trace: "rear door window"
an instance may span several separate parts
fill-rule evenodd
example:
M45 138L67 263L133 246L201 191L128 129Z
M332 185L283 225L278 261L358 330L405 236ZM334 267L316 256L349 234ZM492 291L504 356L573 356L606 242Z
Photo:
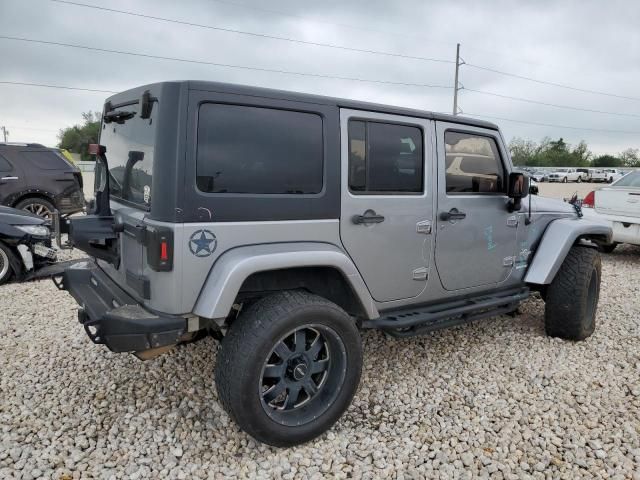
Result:
M316 114L259 107L206 103L200 106L197 132L196 177L197 186L200 191L208 193L262 194L319 194L323 188L323 132L322 117Z
M4 157L0 156L0 172L8 172L12 171L12 166Z
M424 164L422 131L419 127L373 121L351 120L349 124L349 189L354 194L407 194L423 192L423 172Z
M463 194L467 193L484 194L503 194L505 188L503 163L496 142L494 138L477 134L451 131L446 131L445 136L446 164L446 193L451 194Z
M48 170L68 170L70 166L63 158L54 152L50 151L22 151L21 155L39 169Z

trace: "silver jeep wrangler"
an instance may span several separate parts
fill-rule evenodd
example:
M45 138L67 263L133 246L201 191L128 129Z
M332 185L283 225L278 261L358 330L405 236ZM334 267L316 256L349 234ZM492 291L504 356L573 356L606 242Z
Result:
M602 264L595 244L610 243L611 228L582 219L579 207L529 195L528 177L514 170L498 126L479 120L340 99L210 82L183 81L148 85L111 96L104 107L100 145L91 146L97 160L95 208L92 214L71 220L71 242L96 260L75 265L54 281L80 304L79 319L93 342L146 359L209 333L221 341L215 372L218 395L228 414L250 435L273 446L289 446L308 441L332 427L349 405L357 389L362 367L361 329L379 329L394 337L405 337L514 311L535 290L546 300L545 325L547 334L573 340L585 339L594 331Z

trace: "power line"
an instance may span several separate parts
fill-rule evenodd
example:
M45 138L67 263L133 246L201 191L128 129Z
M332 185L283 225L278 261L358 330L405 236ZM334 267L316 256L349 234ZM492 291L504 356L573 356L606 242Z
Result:
M87 88L73 87L66 86L45 84L24 82L6 81L0 81L0 84L12 85L23 86L32 86L50 88L82 91L100 93L117 93L119 92L109 90L91 89Z
M349 47L341 45L309 41L291 38L246 31L242 30L221 27L155 16L128 11L92 5L66 0L49 0L53 2L120 14L159 21L200 28L256 37L282 41L311 46L336 49L347 51L407 59L441 63L454 63L450 60L433 58L401 54L397 53Z
M639 114L622 113L583 108L566 105L543 102L521 97L517 97L490 92L472 89L466 87L459 89L475 93L497 97L533 104L541 105L558 108L567 109L586 112L619 116L626 117L640 118Z
M490 118L504 121L540 126L586 131L590 131L608 133L631 134L636 135L640 135L640 131L625 131L617 130L597 129L585 127L578 127L544 123L527 121L483 114L477 114L464 112L464 115L476 117Z
M369 83L432 88L438 88L449 89L453 87L446 85L436 85L371 79L353 77L337 76L305 72L300 72L247 66L212 62L201 60L193 60L175 57L171 57L118 50L107 49L82 45L32 39L22 37L0 36L0 39L10 40L31 43L57 46L123 55L145 58L171 61L238 69L291 75L304 76Z
M400 32L392 30L378 29L349 24L324 21L325 20L310 19L304 16L278 10L269 9L232 1L228 0L209 0L216 3L224 4L285 17L293 18L314 23L335 26L342 28L392 35L400 37L426 40L429 43L433 43L450 47L454 44L440 41L435 41L431 38L424 35L413 32ZM517 56L480 48L472 46L465 47L472 50L506 58L516 59ZM538 65L538 63L523 60L522 58L518 57L518 61L533 65Z
M605 92L586 89L565 84L547 81L516 74L502 71L492 68L468 63L464 63L468 67L473 68L511 77L525 80L540 84L544 84L575 91L605 96L636 101L640 101L640 98L627 96Z

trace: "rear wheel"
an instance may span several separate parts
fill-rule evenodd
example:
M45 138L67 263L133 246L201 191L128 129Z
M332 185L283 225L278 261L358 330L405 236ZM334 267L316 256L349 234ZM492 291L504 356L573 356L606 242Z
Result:
M296 445L311 440L329 429L349 406L359 383L362 361L362 350L360 336L354 321L338 306L320 297L305 292L281 292L261 299L249 306L231 326L219 350L215 373L218 394L224 408L242 429L261 442L280 447Z
M31 197L20 201L14 208L27 211L48 220L52 220L52 215L55 210L55 206L49 201L45 199L37 197Z
M601 259L598 251L594 248L575 246L570 250L552 283L548 286L545 297L546 304L545 311L545 328L547 335L572 340L583 340L590 336L595 329L595 318L600 289L601 269Z
M10 249L0 241L0 285L6 283L10 280L14 273L11 260L14 256Z

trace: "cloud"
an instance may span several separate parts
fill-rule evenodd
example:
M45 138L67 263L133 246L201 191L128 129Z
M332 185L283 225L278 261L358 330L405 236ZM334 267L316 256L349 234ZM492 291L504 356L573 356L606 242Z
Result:
M454 60L456 42L461 42L464 61L521 75L639 98L640 60L640 32L636 21L640 16L640 4L620 1L543 1L526 3L501 0L490 2L423 2L407 0L392 2L358 0L305 3L284 0L267 4L253 0L195 0L191 2L114 0L106 4L84 0L91 4L203 24L357 48ZM133 17L45 0L0 2L0 30L2 34L149 54L256 67L410 83L453 85L453 65L332 49ZM284 89L391 104L436 111L451 111L452 92L448 90L327 79L200 65L4 40L0 40L3 67L0 80L55 84L120 91L151 82L176 79L212 80ZM36 141L55 145L57 130L80 121L81 111L100 110L105 94L0 85L0 124L9 126L11 141ZM640 118L629 118L535 105L462 91L459 105L467 112L535 122L598 129L640 131ZM589 109L640 114L640 102L592 95L507 77L463 66L460 79L464 87ZM596 152L615 152L640 145L640 135L583 131L521 124L497 120L507 139L517 135L536 140L544 136L561 137L574 144L584 138Z

